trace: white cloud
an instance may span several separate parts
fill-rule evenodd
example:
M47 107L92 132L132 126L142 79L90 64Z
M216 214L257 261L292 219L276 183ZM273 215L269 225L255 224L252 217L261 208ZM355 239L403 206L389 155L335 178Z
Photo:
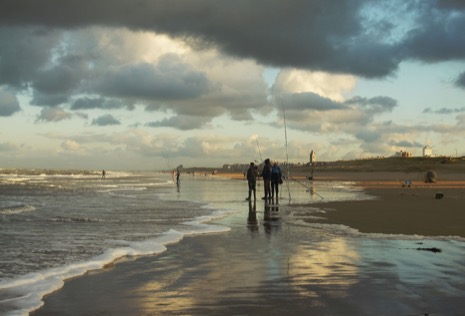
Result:
M356 77L350 75L334 74L317 71L314 72L310 71L295 69L285 69L280 72L277 77L274 89L276 94L283 93L301 93L312 92L326 98L336 101L341 102L344 100L347 93L352 91L356 84Z
M70 151L75 152L79 151L81 148L80 144L75 141L67 139L62 143L61 148L66 151Z

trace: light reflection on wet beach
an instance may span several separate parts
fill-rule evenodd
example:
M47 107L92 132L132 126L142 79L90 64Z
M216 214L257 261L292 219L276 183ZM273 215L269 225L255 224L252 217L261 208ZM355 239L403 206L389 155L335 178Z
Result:
M189 237L169 248L167 252L157 256L141 258L135 262L117 265L113 271L83 278L92 284L93 294L102 301L108 300L104 310L113 315L126 308L128 314L177 314L200 315L262 314L281 315L460 315L465 308L465 282L464 241L399 235L364 234L340 225L310 225L305 219L318 215L318 210L311 209L312 201L321 197L311 195L301 185L291 184L293 200L289 204L283 186L281 199L272 203L259 199L255 202L246 201L246 183L240 181L185 180L181 182L179 191L164 198L208 202L212 209L229 209L231 214L213 222L231 227L230 231L217 234ZM328 200L367 198L362 191L343 183L316 183L314 189ZM68 295L64 290L49 298L48 304L53 307ZM81 287L83 281L77 279L69 282L72 290ZM431 249L435 247L443 251L437 253L418 249ZM92 298L85 297L85 302Z

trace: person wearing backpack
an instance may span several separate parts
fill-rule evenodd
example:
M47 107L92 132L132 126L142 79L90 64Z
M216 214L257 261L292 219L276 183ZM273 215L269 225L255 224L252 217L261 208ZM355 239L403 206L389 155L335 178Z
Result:
M271 171L271 198L273 199L276 192L276 200L278 200L279 186L279 184L282 184L282 173L280 168L276 162L272 166Z

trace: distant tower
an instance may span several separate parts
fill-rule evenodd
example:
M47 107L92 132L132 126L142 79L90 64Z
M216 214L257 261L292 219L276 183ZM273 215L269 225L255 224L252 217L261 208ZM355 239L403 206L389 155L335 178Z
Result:
M432 148L428 145L427 145L423 147L423 157L432 157L433 153L433 152Z
M315 162L316 164L316 156L314 151L312 150L311 150L309 158L310 159L310 163L312 166Z

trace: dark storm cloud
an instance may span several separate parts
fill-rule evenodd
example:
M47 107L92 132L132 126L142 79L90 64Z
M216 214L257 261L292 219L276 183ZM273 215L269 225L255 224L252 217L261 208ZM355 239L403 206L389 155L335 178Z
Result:
M10 116L17 112L21 110L21 108L19 102L14 94L8 91L1 88L0 89L0 117L3 116Z
M357 139L362 141L367 144L376 143L380 141L383 137L383 132L371 129L369 129L363 128L358 131L355 132L354 135Z
M452 9L464 9L465 7L465 2L462 0L438 0L438 4L440 8L441 7Z
M116 119L110 114L105 114L107 115L103 115L95 119L93 119L91 125L101 126L116 125L120 125L121 123L120 121Z
M244 1L208 0L169 0L147 1L118 0L72 1L50 0L35 1L27 0L3 1L0 8L0 23L4 25L45 25L51 27L73 28L91 25L98 25L155 31L184 39L192 45L198 47L216 47L230 55L246 58L253 58L264 64L348 73L369 77L382 77L393 73L401 61L412 58L429 61L460 59L465 58L465 41L461 41L465 20L462 2L449 0L427 1L321 0L266 0ZM399 28L400 21L411 23L404 28ZM380 10L385 17L370 12ZM384 10L384 6L392 11Z
M33 89L33 95L32 104L43 106L54 106L68 101L68 99L75 90L79 89L81 81L86 77L87 70L84 62L81 57L69 55L58 60L54 66L47 69L42 69L36 72L31 85Z
M465 72L464 72L460 74L457 78L455 82L455 85L461 88L465 89Z
M41 113L37 116L36 121L38 122L42 121L45 122L56 122L71 119L73 115L58 107L48 108L50 107L44 107L41 111Z
M209 88L208 80L204 74L183 63L177 56L170 54L161 58L158 65L146 64L141 64L129 65L110 71L96 83L95 91L110 96L141 99L150 100L155 98L163 100L184 99L196 98L207 92Z
M341 109L345 108L342 104L334 101L328 98L323 97L317 94L310 92L300 93L292 94L285 96L283 100L285 107L294 110L309 110L328 111L337 109ZM281 100L278 100L277 102L280 108L281 106Z
M381 137L386 131L388 123L382 129L370 130L361 128L366 125L372 125L376 117L384 113L391 112L397 105L397 101L389 97L381 96L370 98L355 97L343 102L334 101L313 93L288 95L283 99L286 118L289 119L288 126L294 129L305 131L330 132L346 132L365 142L374 142ZM277 113L282 117L283 113ZM299 102L294 102L294 100L299 100Z
M117 99L96 98L82 97L84 98L79 98L74 101L71 106L71 110L76 110L101 109L120 109L125 107L129 109L133 109L134 108L133 104L127 104L122 101Z
M371 98L365 98L358 96L352 98L341 103L311 92L307 93L299 93L287 95L283 101L285 105L286 110L297 111L307 110L320 111L349 110L351 106L358 108L365 113L369 113L372 115L387 112L391 112L397 105L397 100L384 96L379 96ZM281 101L277 101L279 108L281 105Z
M418 142L413 142L405 140L401 141L392 141L389 143L393 146L408 148L421 148L425 145Z
M199 129L203 127L208 123L210 119L198 116L180 115L157 121L150 122L145 124L145 126L157 128L160 127L170 127L175 128L180 130L184 130Z
M27 28L4 27L0 29L0 86L2 84L20 88L26 88L26 83L30 81L35 75L49 60L52 51L59 39L59 33L45 28L33 29ZM2 12L2 5L0 5L0 12Z
M457 108L444 108L446 107L437 110L434 110L430 108L426 108L423 112L424 113L443 114L454 114L461 113L465 112L465 107Z
M458 11L445 9L441 10L433 7L423 11L419 14L417 26L408 32L405 39L402 44L405 54L405 58L411 58L429 62L436 62L452 60L461 60L465 59L465 42L463 39L463 31L465 28L465 10Z
M397 101L392 98L384 96L379 96L371 98L365 98L357 96L344 102L344 104L349 105L358 105L363 108L365 112L369 112L374 114L376 113L391 112L397 105Z

